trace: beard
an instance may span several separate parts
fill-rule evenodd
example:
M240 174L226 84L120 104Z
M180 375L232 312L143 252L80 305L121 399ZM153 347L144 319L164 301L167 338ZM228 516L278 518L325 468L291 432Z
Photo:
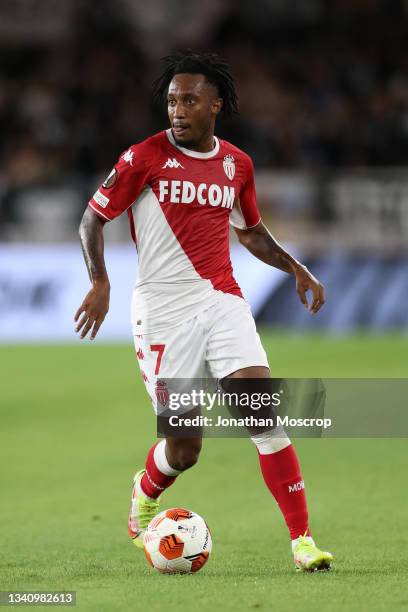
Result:
M177 138L173 130L172 131L173 137L176 144L181 147L187 148L191 148L197 145L197 141L194 140L190 138L191 139L184 139L182 140Z

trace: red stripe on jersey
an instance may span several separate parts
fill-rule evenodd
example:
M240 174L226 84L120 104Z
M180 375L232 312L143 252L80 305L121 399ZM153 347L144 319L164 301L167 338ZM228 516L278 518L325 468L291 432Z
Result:
M243 297L240 289L233 275L232 265L230 260L229 237L229 212L227 208L196 205L192 204L188 205L168 203L163 203L161 207L167 221L180 245L201 278L209 280L215 289Z
M132 208L128 208L127 213L130 227L130 231L132 239L134 242L137 249L137 242L136 233L133 215Z

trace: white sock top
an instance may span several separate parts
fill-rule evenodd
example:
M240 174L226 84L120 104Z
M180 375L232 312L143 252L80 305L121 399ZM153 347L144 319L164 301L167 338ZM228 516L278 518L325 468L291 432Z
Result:
M162 439L156 446L154 450L154 461L158 470L163 474L169 476L178 476L181 472L177 470L170 466L167 459L165 451L166 445L166 439Z

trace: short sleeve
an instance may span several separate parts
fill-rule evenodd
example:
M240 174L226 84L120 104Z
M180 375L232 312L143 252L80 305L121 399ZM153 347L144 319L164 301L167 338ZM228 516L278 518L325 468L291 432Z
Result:
M248 229L257 226L261 220L261 216L257 206L254 173L254 169L252 161L249 157L246 159L247 171L247 178L242 188L239 196L239 200L235 203L230 215L230 224L238 229Z
M88 204L95 212L105 220L110 221L117 217L127 210L136 200L147 184L149 173L149 167L148 158L142 145L134 145L121 154L117 162L108 176L92 197Z

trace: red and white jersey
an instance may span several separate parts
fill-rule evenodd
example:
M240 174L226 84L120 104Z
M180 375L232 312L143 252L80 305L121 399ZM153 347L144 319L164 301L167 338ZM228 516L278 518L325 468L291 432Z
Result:
M107 179L90 200L89 205L103 220L110 221L127 210L132 235L137 247L139 262L139 275L133 299L134 327L141 333L162 329L182 322L215 303L220 291L243 297L234 277L230 259L229 238L229 224L241 229L254 227L261 221L256 202L253 165L249 156L228 142L215 138L215 148L206 154L179 147L175 142L170 128L132 146L122 154Z

